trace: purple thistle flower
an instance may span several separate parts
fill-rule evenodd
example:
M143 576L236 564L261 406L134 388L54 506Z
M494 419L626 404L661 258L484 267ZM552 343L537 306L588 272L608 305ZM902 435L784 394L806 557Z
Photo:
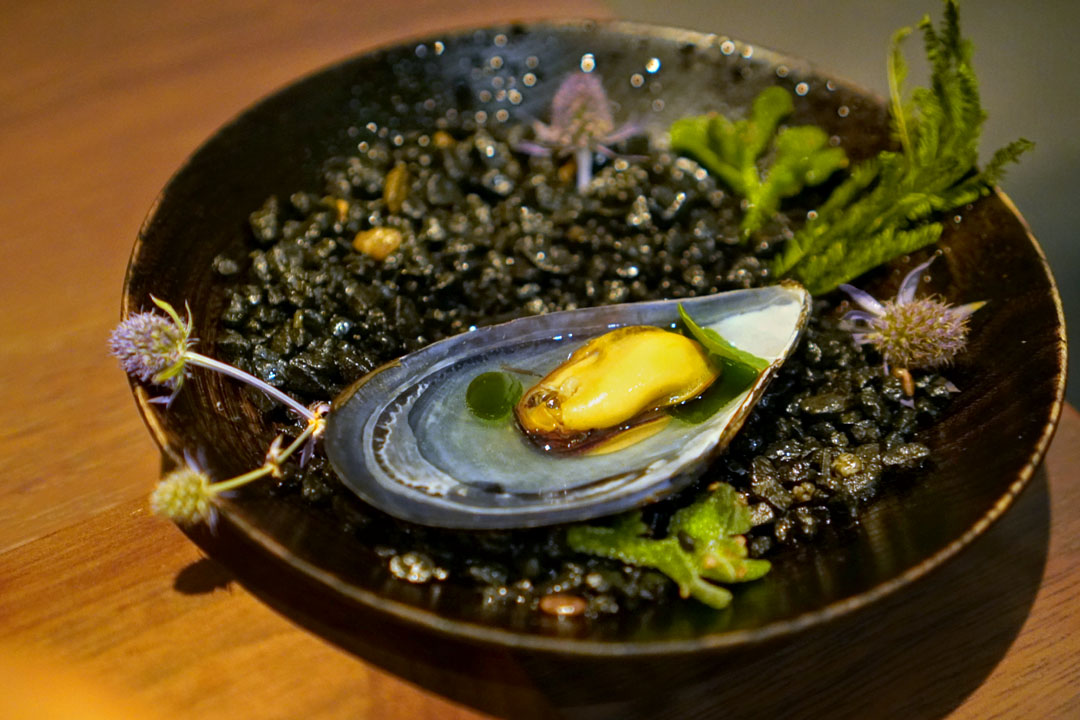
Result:
M838 286L862 309L850 311L844 315L843 322L858 345L869 344L875 347L883 357L885 368L931 368L949 364L966 345L969 316L986 303L976 302L954 307L937 297L915 299L915 293L923 273L934 260L936 256L911 270L904 279L895 299L880 302L864 291L847 284Z
M197 366L220 373L255 387L270 397L284 404L301 417L309 421L316 419L315 412L266 382L238 368L190 350L196 341L190 337L193 325L189 306L186 320L182 320L170 303L150 296L154 303L168 314L168 318L152 312L136 313L120 323L110 336L110 347L112 354L119 358L123 369L130 375L142 381L165 386L172 390L171 395L161 398L153 398L151 402L170 404L180 390L189 366Z
M192 322L189 307L187 319L181 319L171 304L150 296L154 303L167 313L168 317L152 312L135 313L120 323L110 336L110 349L112 354L117 357L126 372L139 380L169 387L175 395L184 379L187 352L196 340L191 338Z
M538 144L524 143L519 146L522 151L536 155L548 155L554 150L559 154L572 154L577 168L577 189L580 193L588 186L592 176L592 156L597 151L609 156L615 155L608 146L637 134L641 127L628 123L616 129L608 98L597 75L580 72L570 75L561 83L552 101L550 125L535 120L534 129Z

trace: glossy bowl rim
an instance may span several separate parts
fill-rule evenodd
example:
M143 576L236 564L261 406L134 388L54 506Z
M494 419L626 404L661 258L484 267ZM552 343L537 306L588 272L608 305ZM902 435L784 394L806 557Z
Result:
M276 562L282 562L333 595L424 630L471 643L551 654L595 658L650 657L724 650L743 645L754 645L789 636L864 608L925 576L964 549L996 522L1029 484L1043 460L1058 425L1065 399L1067 358L1064 311L1058 288L1044 251L1014 203L998 186L992 192L1021 224L1050 288L1057 319L1057 372L1054 401L1026 462L1003 495L960 536L917 564L862 593L826 605L818 609L756 628L713 633L690 639L639 641L598 641L511 631L443 617L435 613L348 584L333 574L293 555L284 545L254 525L228 499L221 501L219 522L228 523ZM753 47L755 53L812 69L812 62L723 35L652 24L614 20L570 19L513 23L501 22L493 25L451 29L445 32L389 40L302 74L251 103L211 133L172 174L147 211L130 254L122 288L121 319L134 312L129 289L146 232L177 177L185 171L195 156L223 130L232 126L271 98L305 79L352 60L393 47L483 30L508 27L583 30L601 28L614 32L660 38L698 46L726 39ZM138 409L163 457L176 464L182 460L168 444L168 433L159 421L144 387L130 381ZM877 95L840 78L821 72L821 76L880 101ZM190 539L212 555L210 545L198 531L184 530Z

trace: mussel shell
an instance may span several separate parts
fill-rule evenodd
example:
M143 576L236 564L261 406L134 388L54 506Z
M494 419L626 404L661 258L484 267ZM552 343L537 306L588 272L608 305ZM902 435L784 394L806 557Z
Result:
M544 375L590 338L626 325L678 326L678 300L670 300L597 307L535 316L477 329L428 346L368 374L334 401L325 436L326 453L342 481L365 501L398 518L426 525L470 529L533 527L605 516L639 506L686 486L731 441L776 370L794 348L809 315L810 296L799 284L787 282L775 286L722 293L680 301L697 323L716 330L736 346L770 362L751 384L698 425L672 420L662 431L632 446L606 455L559 456L541 451L524 438L513 422L497 424L471 416L464 399L468 385L479 373L511 367Z

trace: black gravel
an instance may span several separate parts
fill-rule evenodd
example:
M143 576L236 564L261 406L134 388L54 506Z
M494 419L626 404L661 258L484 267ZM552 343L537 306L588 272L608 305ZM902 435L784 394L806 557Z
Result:
M228 285L218 354L306 402L330 399L351 382L382 363L472 326L558 310L663 297L677 298L769 283L766 261L807 208L795 208L747 245L738 243L739 204L693 161L652 149L641 139L616 160L599 158L596 179L584 197L574 192L568 172L552 159L530 157L514 150L515 136L495 137L482 130L451 137L445 133L407 138L400 146L362 142L359 155L334 160L326 167L323 190L271 199L250 214L252 249L247 257L217 257L213 268ZM915 397L907 398L898 379L884 376L878 358L859 348L837 324L836 297L816 301L811 322L795 355L782 369L723 459L709 469L698 488L714 481L729 482L747 495L756 522L748 547L758 557L838 532L857 522L859 509L897 478L926 462L927 447L911 441L915 431L933 422L949 401L949 384L936 373L917 376ZM675 597L672 583L656 572L627 569L607 560L575 556L564 548L562 528L507 532L460 532L431 529L400 522L364 505L340 484L323 459L282 479L276 493L333 511L328 517L376 548L392 573L406 582L438 582L449 576L475 585L482 602L537 604L539 597L556 591L586 597L589 614L607 613ZM401 246L381 262L352 248L354 236L377 226L398 230ZM673 509L693 499L695 488L646 510L646 521L661 534ZM276 420L269 403L252 394Z

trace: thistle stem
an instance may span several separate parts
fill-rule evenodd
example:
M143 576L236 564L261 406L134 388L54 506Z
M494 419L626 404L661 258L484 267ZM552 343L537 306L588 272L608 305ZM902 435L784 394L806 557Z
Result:
M311 437L319 425L318 421L309 423L303 432L284 450L277 454L274 460L268 460L260 467L238 476L209 486L210 493L216 494L234 489L273 472Z
M191 364L218 372L246 383L260 390L272 398L282 403L307 420L312 421L316 416L312 411L281 391L258 378L240 369L196 352L188 350L184 354L185 361Z
M253 470L225 481L210 485L208 489L211 494L215 495L236 488L272 473L275 466L271 464L267 463Z
M284 461L303 445L319 426L320 423L316 421L311 421L301 434L297 436L291 444L283 451L278 456L279 463Z

